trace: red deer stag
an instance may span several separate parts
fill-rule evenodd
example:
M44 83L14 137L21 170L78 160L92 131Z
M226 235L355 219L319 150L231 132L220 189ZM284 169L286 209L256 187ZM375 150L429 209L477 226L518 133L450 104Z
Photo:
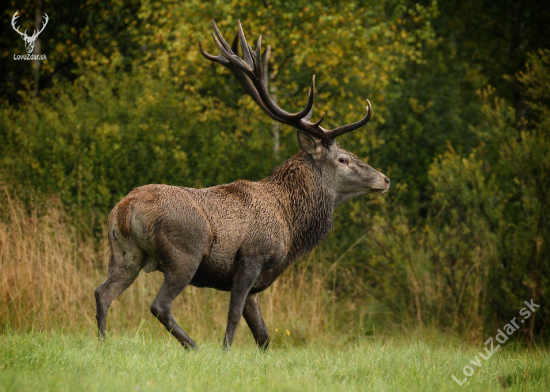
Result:
M228 184L202 189L163 185L147 185L134 189L113 208L108 219L110 252L107 278L95 291L99 337L105 337L107 311L112 301L131 285L142 268L147 272L158 270L164 272L164 282L151 307L151 312L185 348L197 348L196 344L175 321L170 310L172 302L187 286L208 287L231 292L228 319L223 345L226 350L230 348L238 322L244 317L259 347L266 350L269 343L268 332L260 311L257 294L266 289L292 264L326 237L332 228L334 209L349 198L366 193L385 192L389 187L390 180L334 141L336 137L362 127L371 118L371 107L368 103L366 116L358 122L328 130L320 126L324 116L315 122L310 122L315 92L313 79L306 108L297 113L290 113L278 107L267 90L269 47L262 65L261 56L261 36L254 51L247 42L240 24L233 45L229 46L213 21L213 38L220 55L214 56L200 48L205 57L230 69L258 105L274 120L295 127L301 148L299 152L274 170L270 176L258 182L241 180ZM238 57L239 42L244 58Z

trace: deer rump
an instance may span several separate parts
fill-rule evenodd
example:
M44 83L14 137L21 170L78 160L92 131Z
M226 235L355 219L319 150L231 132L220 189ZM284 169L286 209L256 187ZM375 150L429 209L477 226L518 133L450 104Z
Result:
M127 260L126 252L133 252L131 260L136 263L129 268L143 269L147 272L168 270L166 263L201 260L190 284L199 287L208 287L230 292L236 263L240 260L260 255L267 260L251 291L252 294L266 289L285 269L290 234L284 219L277 211L279 203L276 198L256 183L245 181L239 181L231 184L201 189L162 185L149 185L134 189L112 210L109 219L109 238L113 252L122 252L116 256ZM175 261L165 255L169 248L178 247L187 257Z

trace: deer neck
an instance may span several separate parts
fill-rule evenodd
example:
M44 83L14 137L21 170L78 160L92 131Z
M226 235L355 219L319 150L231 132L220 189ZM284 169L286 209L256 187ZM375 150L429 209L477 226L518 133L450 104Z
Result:
M300 152L277 168L265 181L269 183L280 202L281 210L290 230L291 240L289 256L293 261L305 253L311 250L328 235L333 226L333 214L336 203L336 198L334 194L326 184L323 178L322 166L317 166L309 160L306 154L301 149Z

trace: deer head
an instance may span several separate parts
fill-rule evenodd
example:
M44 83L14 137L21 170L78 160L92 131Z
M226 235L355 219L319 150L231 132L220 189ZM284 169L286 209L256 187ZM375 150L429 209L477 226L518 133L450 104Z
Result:
M43 17L45 21L43 23L42 28L38 31L35 30L32 36L29 37L26 33L26 29L24 33L21 33L15 23L17 18L19 18L18 11L16 11L12 18L11 22L13 29L19 33L25 42L25 47L28 54L30 54L33 52L36 40L40 34L44 30L49 20L48 16L45 12Z
M328 130L321 126L325 113L315 122L310 121L312 114L315 95L315 75L313 75L307 103L303 109L296 113L290 113L278 107L268 92L268 65L271 49L268 45L263 62L261 56L261 35L254 51L246 40L240 22L237 33L230 47L213 21L213 39L219 51L218 57L204 51L199 40L200 49L205 58L220 63L232 71L246 91L262 109L267 114L276 121L292 126L298 130L298 139L302 150L306 153L313 165L322 167L323 181L334 191L337 204L357 195L374 192L384 192L389 188L390 180L384 175L363 162L352 153L342 148L334 139L342 134L356 130L366 124L371 118L372 112L371 103L367 100L366 114L360 121ZM238 50L239 42L243 54L243 58L238 57Z

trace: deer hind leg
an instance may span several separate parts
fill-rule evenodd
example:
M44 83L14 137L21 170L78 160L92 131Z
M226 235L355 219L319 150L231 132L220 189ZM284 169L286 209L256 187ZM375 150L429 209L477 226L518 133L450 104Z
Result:
M94 292L96 300L96 316L98 327L98 334L100 338L105 338L106 334L106 320L108 311L111 303L123 293L134 281L139 274L144 256L144 252L140 249L134 246L127 249L123 250L116 246L111 248L109 255L108 277L103 283L96 288Z
M175 320L171 312L171 305L173 301L185 288L189 284L198 268L202 257L189 254L172 246L169 246L163 261L165 278L162 286L156 298L151 307L151 312L180 343L187 349L198 349L197 345L182 329Z

